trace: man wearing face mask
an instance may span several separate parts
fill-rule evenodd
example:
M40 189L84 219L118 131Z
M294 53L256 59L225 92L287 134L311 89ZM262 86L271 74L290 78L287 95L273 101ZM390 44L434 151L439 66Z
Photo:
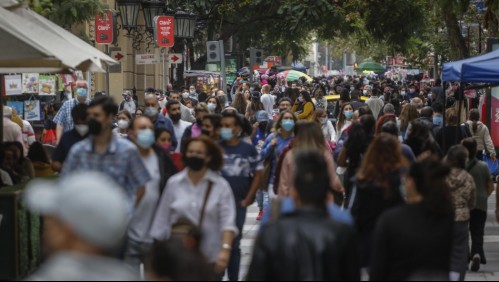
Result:
M167 105L167 109L169 114L169 116L173 123L174 132L175 134L178 138L182 138L186 130L190 125L191 127L191 123L182 120L181 117L181 105L178 101L172 100L170 101L169 101ZM176 150L175 151L176 153L180 153L181 146L177 146Z
M177 137L174 133L174 128L171 119L160 114L159 113L159 104L157 99L155 95L151 94L146 95L145 104L146 109L145 110L144 115L150 119L154 125L155 129L161 128L165 128L169 130L172 134L172 150L175 150L178 144Z
M88 124L90 137L85 139L73 146L65 163L62 170L61 177L63 179L75 171L96 171L108 175L125 190L129 200L129 210L132 216L134 207L139 203L145 192L145 185L151 178L141 159L137 149L134 144L127 140L116 136L112 132L112 128L113 120L117 113L118 107L110 97L101 97L91 102L88 109L88 116L89 120Z
M74 128L74 123L71 114L72 109L79 104L84 104L88 105L90 101L88 99L88 83L85 81L77 81L76 84L77 94L77 98L66 101L61 108L52 121L57 124L56 130L57 144L62 136L64 133L69 131Z
M157 204L169 178L178 172L170 157L166 153L163 149L155 145L154 127L150 119L144 117L140 117L132 121L129 135L130 139L137 147L141 159L151 178L145 185L145 194L141 202L137 205L128 229L128 238L127 247L125 253L125 261L138 269L140 263L144 263L145 256L147 255L154 242L149 232L156 210Z
M198 102L198 94L196 90L196 86L195 85L191 85L189 88L189 98L191 98L191 100L195 101L196 105Z
M236 224L239 230L239 236L234 240L228 271L229 281L238 281L241 256L240 246L241 236L246 216L246 209L253 201L259 186L263 166L256 148L250 144L242 141L243 125L243 117L232 113L224 113L221 122L221 137L222 141L220 144L224 152L224 166L222 170L222 176L229 182L236 200Z
M65 161L72 147L77 143L85 139L88 135L89 128L88 126L87 115L88 117L87 110L88 106L85 104L80 104L73 108L71 113L74 124L74 128L70 131L63 134L52 156L52 167L55 172L60 172Z
M137 106L136 102L132 99L132 93L129 91L125 91L124 95L123 93L124 101L123 100L121 104L120 103L119 112L126 110L130 113L135 113L136 111Z
M409 90L408 95L407 95L409 100L411 100L417 97L418 97L418 92L417 94L416 86L413 84L412 83L409 87Z

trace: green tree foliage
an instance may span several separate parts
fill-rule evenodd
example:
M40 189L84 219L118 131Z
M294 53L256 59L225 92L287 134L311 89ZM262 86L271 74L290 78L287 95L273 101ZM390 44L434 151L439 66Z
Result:
M99 0L70 0L72 1L64 0L24 0L28 5L37 12L42 15L61 26L68 29L72 27L73 25L83 23L94 18L96 14L101 12L108 7Z

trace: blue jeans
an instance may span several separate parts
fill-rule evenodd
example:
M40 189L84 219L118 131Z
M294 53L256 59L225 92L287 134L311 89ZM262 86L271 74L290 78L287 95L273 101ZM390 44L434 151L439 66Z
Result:
M235 238L233 243L232 250L228 267L228 275L229 281L238 281L239 279L240 264L241 258L241 252L240 245L242 237L243 229L245 222L247 209L241 207L237 203L236 210L236 225L239 231L239 235Z
M269 199L268 191L258 190L256 197L257 203L260 210L264 210L268 205Z

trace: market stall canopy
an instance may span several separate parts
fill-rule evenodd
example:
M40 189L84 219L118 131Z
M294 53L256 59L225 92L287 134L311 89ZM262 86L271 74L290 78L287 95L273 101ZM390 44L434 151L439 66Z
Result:
M442 78L445 81L476 82L493 83L498 82L497 78L493 81L488 81L494 77L499 75L499 50L474 57L458 61L448 63L444 63ZM493 68L494 63L497 67ZM487 78L485 80L484 74Z
M474 63L469 63L463 64L462 69L462 77L461 81L471 83L499 83L499 58L497 59L493 59L489 61L486 61Z
M72 69L95 72L105 72L104 66L117 64L116 61L71 33L23 5L15 5L0 9L0 73L25 72L50 72L65 71ZM6 0L0 0L4 4Z
M362 72L365 71L381 72L385 72L387 70L382 65L375 62L370 58L360 64L357 68L357 70Z

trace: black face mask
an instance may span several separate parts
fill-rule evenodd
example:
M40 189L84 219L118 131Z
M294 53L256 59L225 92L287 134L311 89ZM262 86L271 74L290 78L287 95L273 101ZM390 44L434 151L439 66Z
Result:
M95 119L91 119L88 123L89 129L89 134L95 136L99 135L102 131L102 124L96 120Z
M259 124L259 128L261 131L265 131L267 128L268 122L260 122Z
M171 120L175 123L179 122L181 118L181 114L177 114L175 115L170 115Z
M202 170L205 164L205 163L204 159L196 157L189 157L191 158L187 158L186 161L185 165L190 169L194 171L198 171Z
M196 123L198 126L202 126L202 121L204 120L200 119L196 119Z
M211 136L211 132L206 130L202 130L201 133L202 131L202 135L209 137Z

